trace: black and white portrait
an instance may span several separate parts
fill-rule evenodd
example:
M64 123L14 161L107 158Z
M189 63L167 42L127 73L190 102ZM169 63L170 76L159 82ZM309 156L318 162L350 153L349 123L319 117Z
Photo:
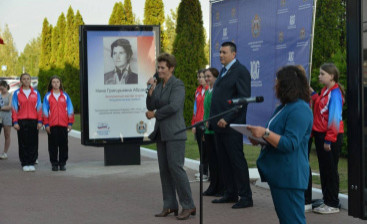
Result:
M104 83L105 85L126 84L138 84L137 64L136 61L137 55L133 53L137 51L137 47L136 38L127 38L119 37L117 38L104 38L103 40L105 48L105 59L104 68L105 66ZM107 47L110 46L110 49Z

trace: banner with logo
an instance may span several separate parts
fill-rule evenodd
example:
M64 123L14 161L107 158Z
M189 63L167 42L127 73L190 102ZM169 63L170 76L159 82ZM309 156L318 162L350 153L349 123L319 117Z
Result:
M220 63L219 54L220 47L223 42L230 41L234 42L237 46L237 60L245 66L251 74L251 96L264 96L264 102L257 104L249 104L247 115L247 123L251 124L264 126L270 117L275 108L279 103L275 96L274 89L276 71L283 66L288 65L299 64L304 67L309 77L310 56L313 16L313 0L278 0L274 1L264 0L227 0L213 3L212 4L211 33L211 66L220 70L222 66Z

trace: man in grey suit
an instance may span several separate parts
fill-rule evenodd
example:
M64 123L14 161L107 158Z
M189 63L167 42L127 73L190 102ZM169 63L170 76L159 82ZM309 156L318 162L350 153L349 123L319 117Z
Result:
M162 212L155 215L157 217L164 217L171 213L178 214L178 205L176 197L177 192L182 209L181 214L176 218L181 220L188 219L190 215L196 215L196 209L193 201L189 181L186 172L184 168L186 132L182 132L176 135L174 133L185 128L185 124L183 115L183 111L185 98L185 90L183 82L175 77L173 73L176 63L175 56L163 52L158 58L158 74L162 82L158 83L152 78L147 83L153 85L148 93L146 104L148 111L145 113L148 119L156 118L154 130L149 138L157 142L158 159L163 195L163 208Z
M104 74L104 85L119 84L138 84L138 76L136 73L132 72L130 66L130 62L133 52L129 41L125 39L118 39L111 44L111 57L114 61L115 69L109 72Z

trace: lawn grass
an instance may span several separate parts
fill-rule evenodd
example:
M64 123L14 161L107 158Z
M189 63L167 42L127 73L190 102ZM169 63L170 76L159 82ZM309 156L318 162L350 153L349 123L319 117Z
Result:
M194 159L195 160L199 160L199 155L197 143L192 132L187 130L186 152L185 153L186 158ZM347 194L348 184L347 162L348 162L346 158L340 157L339 164L340 191L340 193ZM244 145L244 152L249 168L256 168L256 160L260 153L260 147L248 145ZM310 164L312 172L319 173L318 158L317 160L316 150L313 144L310 155ZM73 125L73 129L80 131L80 115L76 113L75 118L75 122ZM313 187L321 188L321 185L319 176L313 176ZM143 145L143 147L151 149L156 150L156 144L150 144L148 145Z

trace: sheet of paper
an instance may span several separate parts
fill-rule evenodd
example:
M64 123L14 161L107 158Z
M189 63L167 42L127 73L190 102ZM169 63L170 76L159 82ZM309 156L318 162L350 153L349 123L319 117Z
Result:
M247 128L248 125L246 124L230 124L230 127L235 130L241 133L249 138L253 139L257 141L262 144L269 144L262 138L257 138L252 135L252 134Z

